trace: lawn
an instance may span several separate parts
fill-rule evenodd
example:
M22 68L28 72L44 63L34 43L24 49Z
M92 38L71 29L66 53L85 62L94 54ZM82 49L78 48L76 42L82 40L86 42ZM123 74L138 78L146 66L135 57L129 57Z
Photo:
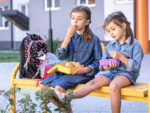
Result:
M6 53L0 52L0 62L19 62L20 61L20 57L19 53Z

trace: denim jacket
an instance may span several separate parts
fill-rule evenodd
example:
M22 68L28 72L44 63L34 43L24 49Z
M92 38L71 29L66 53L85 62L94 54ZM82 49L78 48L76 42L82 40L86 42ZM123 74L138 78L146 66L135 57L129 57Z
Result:
M135 38L133 43L131 46L129 43L131 39L131 37L129 37L125 42L124 44L120 45L118 41L111 41L107 46L103 56L102 59L111 59L111 57L109 53L110 49L112 51L116 51L120 53L125 56L128 60L128 66L127 66L123 63L121 62L119 66L115 68L109 70L110 72L115 73L119 73L119 72L123 74L128 74L132 75L135 79L136 80L139 74L139 72L140 70L143 57L144 56L142 48L139 42L138 42ZM100 69L101 70L102 70L101 66Z
M62 60L68 59L66 60L70 61L79 62L85 66L85 67L89 67L92 68L92 72L90 72L84 75L89 76L94 76L99 70L99 61L102 57L102 51L100 43L101 43L99 39L96 35L93 34L93 35L92 39L88 42L83 39L82 35L80 35L75 32L74 36L69 43L67 48L62 48L58 47L56 51L56 56Z

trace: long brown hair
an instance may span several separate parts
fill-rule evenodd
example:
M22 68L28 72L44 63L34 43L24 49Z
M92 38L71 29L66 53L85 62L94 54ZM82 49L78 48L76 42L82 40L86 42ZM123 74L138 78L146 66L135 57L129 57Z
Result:
M87 21L88 20L90 20L90 24L91 22L91 12L89 8L85 6L78 6L74 8L73 8L71 12L71 14L74 12L79 12L77 11L84 12L85 12L86 16ZM89 26L89 23L85 28L84 32L83 33L83 37L85 41L90 41L92 39L93 35L93 34Z
M114 12L109 15L105 20L103 26L104 30L108 24L113 21L115 24L121 27L121 26L124 22L126 25L126 40L130 35L131 37L130 45L132 45L134 39L133 34L133 32L130 26L130 23L125 16L121 11L116 11L118 12Z

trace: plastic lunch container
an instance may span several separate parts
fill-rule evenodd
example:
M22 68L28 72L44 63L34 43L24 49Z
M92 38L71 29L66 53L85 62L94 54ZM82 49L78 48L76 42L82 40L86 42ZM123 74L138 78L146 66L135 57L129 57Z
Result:
M75 66L71 68L65 67L65 64L69 62L67 62L61 64L59 64L50 69L47 73L61 72L64 73L69 74L73 74L78 68L79 67ZM77 62L70 62L71 63L75 64Z
M59 64L58 69L58 71L64 73L68 74L72 74L79 68L76 66L70 68L66 67L65 68L65 64L67 63L61 63L63 64ZM76 63L74 62L69 62L74 64Z
M120 65L120 60L116 59L106 59L102 60L99 60L100 66L105 66L110 64L110 62L113 62L118 65L119 63Z

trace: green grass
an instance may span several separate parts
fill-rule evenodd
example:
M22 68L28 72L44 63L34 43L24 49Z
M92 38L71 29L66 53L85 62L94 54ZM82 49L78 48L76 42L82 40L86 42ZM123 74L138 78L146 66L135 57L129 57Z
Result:
M1 50L0 53L0 62L19 62L20 61L20 57L19 53L12 53L14 52L10 53L9 52L7 53L2 52L5 50ZM55 40L53 43L53 53L55 53L56 49L60 43L60 41ZM48 48L49 50L49 47ZM9 51L10 51L10 50L9 49Z
M20 57L19 53L0 53L0 62L19 62L20 61Z

